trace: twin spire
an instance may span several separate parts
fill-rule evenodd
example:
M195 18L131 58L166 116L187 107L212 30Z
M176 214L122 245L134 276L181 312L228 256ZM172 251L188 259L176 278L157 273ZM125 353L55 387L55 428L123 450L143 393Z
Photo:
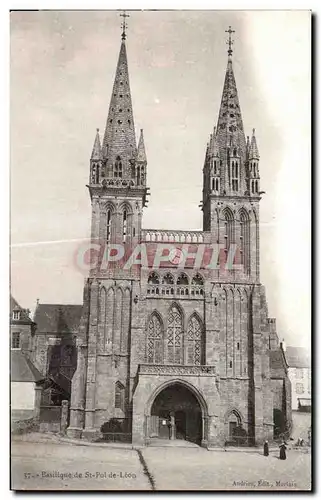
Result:
M136 175L133 171L136 162L146 162L146 156L143 133L142 129L137 149L136 142L133 109L130 88L126 44L126 21L127 15L124 11L121 15L123 19L122 26L121 44L107 120L103 140L101 145L98 128L96 135L91 157L92 160L104 160L106 177L112 177L114 164L121 161L122 177L131 177ZM226 31L228 35L228 59L217 125L211 135L207 153L212 157L220 157L220 164L225 164L231 151L239 157L243 163L248 158L259 160L259 153L256 141L254 128L251 140L246 142L236 83L232 63L232 46L234 42L231 37L235 31L230 28Z

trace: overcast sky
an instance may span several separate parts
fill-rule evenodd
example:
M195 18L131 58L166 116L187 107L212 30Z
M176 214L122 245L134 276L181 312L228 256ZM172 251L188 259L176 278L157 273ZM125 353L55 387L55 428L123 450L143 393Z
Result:
M143 127L148 163L148 184L152 190L149 205L144 212L143 226L150 228L202 229L202 213L198 207L202 193L202 172L206 143L217 120L227 61L226 30L230 24L235 29L233 62L246 136L255 126L260 155L261 190L267 191L261 202L261 281L266 287L270 316L276 317L279 336L292 345L310 345L310 154L310 13L306 11L258 11L238 12L210 11L142 12L130 12L127 48L136 133ZM73 257L80 240L89 236L91 209L87 187L90 156L97 126L104 131L120 45L120 13L108 11L58 12L11 12L11 225L12 293L22 306L34 309L37 297L44 303L81 303L84 277L74 266Z

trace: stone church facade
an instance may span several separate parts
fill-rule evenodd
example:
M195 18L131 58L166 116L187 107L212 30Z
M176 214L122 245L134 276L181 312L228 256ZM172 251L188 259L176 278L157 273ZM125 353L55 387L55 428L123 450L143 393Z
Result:
M109 259L108 266L94 265L85 281L82 314L77 339L77 366L72 382L68 436L95 439L104 424L112 419L125 423L135 445L146 445L153 439L175 437L194 441L204 446L222 446L235 435L235 429L241 429L252 444L273 438L275 405L282 413L284 430L291 425L291 392L286 368L276 333L275 320L269 317L264 287L260 282L260 158L254 130L250 139L245 136L233 68L231 43L229 47L227 66L218 121L207 146L203 168L203 191L202 195L203 231L143 229L143 211L147 204L147 161L142 130L137 147L126 50L126 35L123 31L119 56L106 125L102 142L98 129L91 156L88 188L92 205L91 244L114 250L114 255L123 248L123 259ZM279 360L277 378L272 370L275 354ZM236 249L233 261L237 266L228 265L232 247ZM96 262L103 262L101 252Z

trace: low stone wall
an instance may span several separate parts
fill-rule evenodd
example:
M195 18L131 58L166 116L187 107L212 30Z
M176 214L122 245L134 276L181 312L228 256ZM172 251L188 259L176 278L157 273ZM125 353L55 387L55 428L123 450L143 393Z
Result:
M13 420L11 424L11 433L15 435L39 430L39 419L32 417L32 418L17 420Z
M52 432L56 433L60 432L60 421L58 422L41 422L39 425L39 431L42 432L46 433L47 432Z

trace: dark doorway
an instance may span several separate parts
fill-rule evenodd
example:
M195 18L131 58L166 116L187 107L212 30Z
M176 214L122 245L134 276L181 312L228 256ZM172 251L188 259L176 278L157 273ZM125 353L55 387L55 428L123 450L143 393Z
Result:
M273 411L274 431L274 437L276 438L283 434L285 430L285 420L284 415L282 411L278 409L274 409Z
M180 410L175 412L175 416L176 434L176 439L186 439L186 415L185 411Z
M151 411L149 434L148 438L157 437L163 439L170 439L171 435L171 415L174 416L174 439L191 441L200 445L202 438L202 411L199 403L192 391L182 384L176 383L166 388L156 397L152 406Z

